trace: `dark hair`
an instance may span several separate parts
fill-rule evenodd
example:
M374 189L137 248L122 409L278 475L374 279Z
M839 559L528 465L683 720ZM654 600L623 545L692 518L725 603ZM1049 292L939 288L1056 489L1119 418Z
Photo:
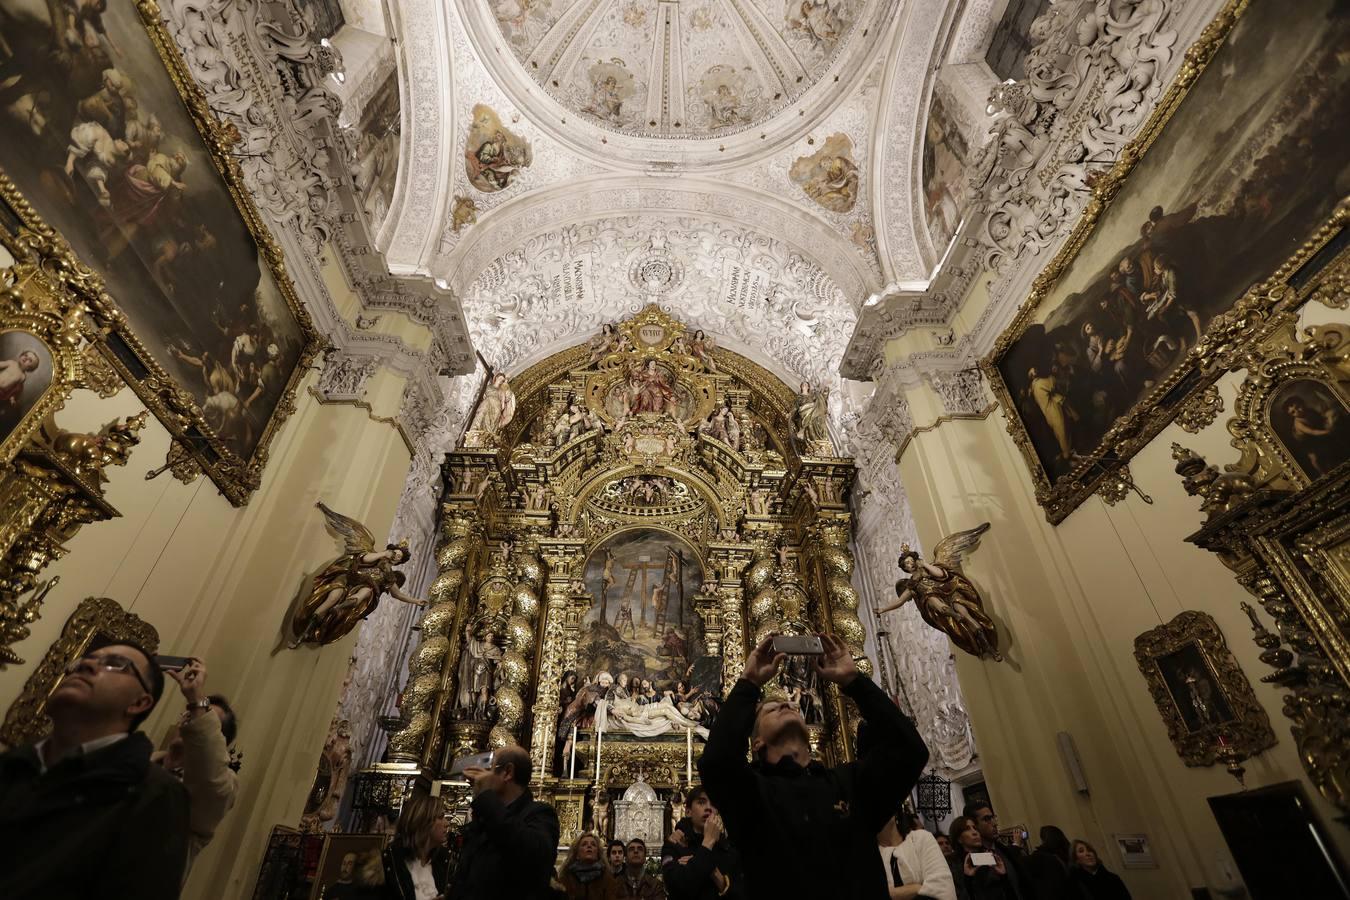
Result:
M86 652L113 646L124 646L134 650L144 657L147 663L147 670L143 674L153 700L152 705L138 714L132 719L129 732L135 732L150 715L162 696L165 682L165 675L155 661L155 656L134 640L113 639L109 638L92 641ZM134 666L136 661L132 660Z
M642 846L645 851L647 847L644 840L640 838L632 838L627 843L626 847L630 847L636 844Z
M497 751L494 763L498 766L512 765L513 769L512 781L523 787L528 787L532 771L532 765L529 755L520 747L507 747Z
M987 800L978 800L966 804L961 816L978 821L977 811L988 808L993 813L992 804Z
M219 708L223 714L221 718L221 730L227 745L233 744L237 734L238 724L237 715L225 697L219 694L210 694L207 698L212 705Z
M1041 844L1039 849L1045 849L1066 863L1070 861L1072 847L1064 832L1056 826L1048 825L1040 827L1039 834Z
M617 846L621 850L625 849L625 844L618 839L609 841L606 849L606 853L613 850Z
M948 836L954 848L960 848L963 846L960 839L961 834L969 827L974 827L978 831L974 818L968 815L962 815L957 817L951 822L948 832Z
M708 792L702 784L691 787L688 794L685 799L685 807L688 808L700 797L708 798Z
M907 835L911 832L921 828L919 817L914 814L902 809L896 815L897 828L901 836Z

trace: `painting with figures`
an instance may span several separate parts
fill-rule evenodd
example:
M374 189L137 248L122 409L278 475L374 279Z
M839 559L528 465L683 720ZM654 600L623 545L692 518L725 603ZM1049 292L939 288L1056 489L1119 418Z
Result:
M131 0L103 3L0 0L0 116L8 139L0 141L0 169L44 221L61 232L81 261L101 275L132 332L154 361L191 395L206 424L230 451L246 462L258 451L306 348L298 308L283 295L227 183L223 180ZM150 378L143 363L122 359L134 378Z
M43 341L29 332L15 329L0 333L0 441L9 436L32 409L52 382L53 360L51 352Z
M372 232L379 228L384 219L393 198L400 152L401 110L397 70L392 68L362 111L358 129L355 165L353 169L353 182L361 196L363 209Z
M1197 732L1231 722L1235 716L1204 654L1197 642L1188 642L1178 649L1157 659L1157 665L1172 699L1188 732Z
M1272 431L1289 452L1308 478L1313 481L1328 474L1350 459L1350 412L1343 400L1324 383L1310 379L1297 379L1286 384L1271 398L1270 413Z
M714 712L721 679L720 658L706 655L701 621L693 602L703 583L703 567L695 550L673 534L649 527L618 534L594 550L585 567L584 584L594 600L582 621L577 658L579 676L611 701L611 726L647 736L702 726Z
M1350 157L1344 153L1343 123L1350 118L1350 68L1342 59L1350 37L1350 18L1343 3L1321 0L1292 4L1253 0L1238 18L1203 71L1175 106L1165 125L1146 126L1145 135L1156 135L1095 224L1085 220L1049 272L1050 276L990 357L1015 431L1028 441L1044 475L1042 484L1052 488L1087 458L1111 452L1127 424L1148 416L1146 440L1167 422L1195 383L1181 380L1196 364L1189 356L1216 317L1229 310L1249 288L1274 274L1329 217L1350 176Z

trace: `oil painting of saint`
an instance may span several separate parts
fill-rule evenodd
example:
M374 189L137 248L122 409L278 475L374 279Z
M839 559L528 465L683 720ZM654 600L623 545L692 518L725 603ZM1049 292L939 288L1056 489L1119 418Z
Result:
M1315 480L1335 470L1350 458L1350 411L1344 402L1323 383L1309 379L1299 379L1284 385L1272 399L1270 406L1271 428L1309 480Z
M624 104L637 93L632 73L621 64L621 59L610 62L599 62L591 66L587 73L587 80L591 90L582 107L583 112L612 123L624 122Z
M254 455L298 366L306 341L299 317L305 315L284 296L204 145L133 4L0 2L0 108L4 133L23 139L0 140L0 167L40 216L65 237L78 257L101 275L131 330L152 357L188 393L226 446L245 461ZM14 355L10 375L25 374L24 390L10 399L22 407L34 385L51 374L42 357L34 370Z
M486 105L478 104L473 107L471 124L464 151L467 175L471 184L482 192L491 193L506 189L532 161L532 151L528 142L505 127L496 112Z
M34 335L24 331L13 330L0 333L0 442L9 436L32 409L51 383L53 370L52 356L45 344Z
M923 202L927 227L934 251L940 259L955 235L963 210L963 184L964 164L968 157L967 143L948 109L941 93L935 89L929 110L923 147L922 168Z
M1350 20L1333 0L1293 5L1254 1L1244 12L1152 146L1129 175L1076 256L996 363L998 371L1050 484L1064 477L1084 456L1097 452L1109 430L1124 418L1137 415L1156 388L1194 363L1188 357L1215 318L1229 309L1250 287L1271 276L1328 217L1350 176L1342 124L1350 118L1350 67L1343 64L1344 49L1350 41ZM1313 447L1325 427L1309 396L1297 410L1276 410L1286 423L1303 422L1291 446ZM1166 402L1179 405L1185 391L1171 391Z
M851 139L846 134L838 133L829 137L817 153L798 158L789 170L789 178L820 206L832 212L843 213L850 211L856 203L859 187L859 171L852 154L853 146Z

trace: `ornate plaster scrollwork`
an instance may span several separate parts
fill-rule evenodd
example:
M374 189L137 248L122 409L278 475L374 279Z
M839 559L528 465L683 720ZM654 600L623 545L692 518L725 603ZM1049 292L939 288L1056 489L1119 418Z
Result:
M1029 254L1039 253L1070 228L1088 199L1094 175L1110 166L1146 118L1166 86L1163 75L1173 57L1178 35L1170 26L1175 0L1121 4L1105 0L1071 0L1052 4L1032 25L1031 36L1040 40L1025 59L1026 77L1022 82L999 85L990 96L990 108L998 113L991 140L974 159L969 186L976 209L985 214L980 237L987 247L986 265L998 269Z
M319 393L329 400L351 400L360 398L364 392L366 382L379 366L379 359L371 356L358 356L338 351L328 355L317 389Z
M988 396L983 384L983 377L977 367L950 372L930 372L927 377L933 389L941 399L945 413L949 415L980 415L988 406Z

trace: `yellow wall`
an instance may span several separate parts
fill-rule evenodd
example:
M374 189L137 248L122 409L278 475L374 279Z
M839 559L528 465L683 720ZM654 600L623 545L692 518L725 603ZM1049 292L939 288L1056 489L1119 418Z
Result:
M147 483L144 474L164 461L170 440L152 417L127 467L110 470L107 497L123 518L86 527L69 543L70 554L47 571L61 576L29 638L15 648L27 661L0 676L0 704L9 705L79 600L92 595L110 596L157 628L164 653L200 656L208 662L208 688L229 696L241 719L238 745L244 758L238 802L193 870L184 898L231 898L251 896L268 833L274 824L297 825L357 634L320 650L310 647L274 654L284 615L304 576L335 556L336 550L313 503L320 498L337 510L361 519L379 539L388 532L405 480L410 455L393 426L372 422L365 411L349 405L319 405L301 388L297 411L276 436L262 486L244 509L233 509L204 476L185 486L167 474ZM137 412L143 407L129 389L108 400L78 391L57 418L63 428L94 429L114 417ZM172 682L146 731L157 741L181 709L181 698Z
M1191 886L1223 887L1237 876L1205 798L1239 789L1224 767L1186 768L1175 752L1133 656L1133 638L1189 608L1213 615L1271 721L1279 744L1247 763L1247 787L1301 779L1334 839L1347 846L1345 829L1332 826L1334 811L1303 776L1278 690L1258 680L1272 670L1259 661L1249 622L1238 603L1249 598L1215 556L1183 541L1202 525L1198 499L1185 495L1169 449L1174 440L1221 464L1235 460L1225 427L1241 377L1232 374L1220 382L1227 412L1198 436L1171 425L1129 463L1137 484L1155 500L1151 506L1134 497L1112 508L1093 496L1057 527L1049 526L1036 503L1026 463L1007 433L1001 410L982 421L952 421L914 438L900 461L900 471L925 548L950 532L990 520L993 527L964 568L981 588L1007 648L1005 663L983 662L956 650L958 672L993 799L1003 824L1025 823L1034 837L1041 825L1054 824L1093 843L1138 897L1188 899ZM1138 832L1149 835L1159 869L1124 871L1109 835ZM1059 730L1072 733L1092 793L1086 798L1073 792L1055 741ZM926 423L919 410L930 404L914 403L917 424ZM1309 313L1324 321L1328 312L1319 306Z

